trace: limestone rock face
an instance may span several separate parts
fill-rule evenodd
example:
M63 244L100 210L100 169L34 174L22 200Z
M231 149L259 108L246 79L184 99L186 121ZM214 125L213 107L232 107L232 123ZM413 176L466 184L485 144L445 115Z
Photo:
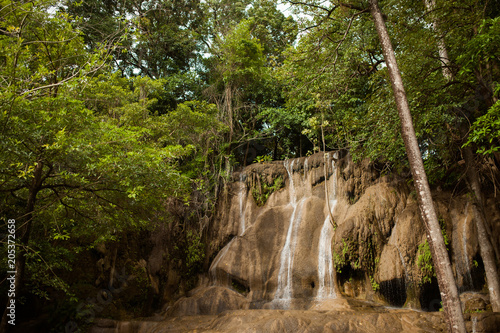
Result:
M195 289L169 306L163 314L149 320L124 322L100 321L92 329L93 333L130 332L369 332L445 332L442 312L437 312L441 301L437 282L432 273L423 271L426 236L411 182L396 175L383 175L368 161L353 163L349 156L336 152L278 162L255 164L234 173L227 195L220 198L215 220L206 235L207 273ZM498 332L500 313L491 313L488 296L482 293L485 282L470 198L462 188L447 192L438 188L432 194L452 262L469 331L480 332ZM493 195L485 195L486 218L494 240L500 240L500 201ZM153 251L146 265L149 275L160 270L162 253ZM167 283L178 283L179 277L174 275ZM158 245L163 238L158 235Z
M190 297L185 297L180 299L170 308L166 312L167 316L185 316L208 315L214 315L230 309L247 309L249 304L247 299L235 291L225 288L214 286L212 287L204 288Z
M287 165L266 164L250 166L243 171L242 176L235 177L238 181L232 186L233 196L227 219L221 221L222 226L218 232L226 232L230 231L234 234L231 239L213 260L210 270L212 281L217 284L231 287L236 283L242 290L248 290L248 298L253 302L269 302L275 298L280 284L279 274L286 275L280 283L288 282L291 298L305 298L317 296L318 278L318 251L320 234L329 210L325 201L325 185L330 187L330 192L335 191L333 184L335 180L331 153L325 158L328 164L326 168L323 160L314 155L309 159L298 159L289 161ZM258 208L254 197L260 195L261 183L272 184L277 176L287 183L284 188L278 188L268 197L264 206ZM290 253L286 256L282 254L284 249Z
M198 315L178 317L157 317L142 321L123 321L119 322L105 319L98 320L89 332L94 333L154 333L158 332L181 333L194 332L229 333L237 332L241 333L250 332L289 333L303 332L359 333L385 332L392 333L419 333L423 332L434 333L447 332L442 312L425 312L402 309L389 309L366 302L351 300L343 300L338 304L330 303L329 309L320 310L237 310L225 311L217 315ZM485 333L496 333L500 323L500 313L481 313L466 314L466 324L468 332Z
M205 300L214 297L214 304L219 304L219 299L225 299L233 305L219 309L308 309L318 306L317 300L327 302L338 297L347 296L376 301L395 306L437 311L440 303L439 289L432 274L424 276L421 259L424 255L426 236L413 189L409 180L393 175L381 175L369 161L353 163L349 157L336 152L326 154L320 153L304 158L251 165L234 174L228 197L222 200L217 221L212 226L208 251L209 277L202 286L206 287L211 285L230 289L236 294L209 291L194 295L197 301L191 305L198 310ZM471 205L466 194L446 192L438 190L433 193L437 211L448 246L460 291L480 291L485 285ZM489 223L495 238L500 230L500 211L494 198L486 197ZM175 313L189 312L186 305L179 304ZM194 315L205 312L194 310Z

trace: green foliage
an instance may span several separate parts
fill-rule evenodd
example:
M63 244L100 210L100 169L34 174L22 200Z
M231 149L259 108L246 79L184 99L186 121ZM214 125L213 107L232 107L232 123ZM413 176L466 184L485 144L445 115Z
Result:
M422 278L420 284L430 283L432 278L436 276L433 265L432 256L428 242L426 241L418 246L417 255L417 265L420 269L422 273Z
M337 253L336 251L333 251L333 261L337 272L339 273L343 272L341 270L348 262L349 256L351 251L350 250L350 242L345 242L347 241L343 238L342 237L342 242L343 244L341 253Z
M257 183L261 185L255 185L258 187L252 187L251 192L254 200L258 206L264 206L267 200L271 194L280 189L284 187L283 177L280 176L274 179L272 184L268 184L264 176L260 176L260 182Z
M222 56L220 65L223 78L225 82L239 82L252 80L260 76L264 67L265 60L262 46L256 38L251 35L250 27L253 22L250 20L242 20L231 33L227 35L221 47L220 51Z
M195 59L196 53L199 49L199 34L195 31L202 29L204 21L200 0L187 0L182 2L175 0L159 0L154 3L143 3L132 0L120 1L108 1L92 0L88 1L66 0L64 10L71 14L78 21L83 21L82 30L87 44L93 48L120 39L119 47L113 51L116 63L122 72L131 75L138 74L152 78L163 78L176 73L189 70Z
M257 156L254 160L253 162L256 163L262 163L268 161L272 161L272 157L268 155L260 155L262 156Z
M177 245L184 277L190 279L201 269L205 254L201 238L205 225L197 224L211 219L216 201L231 178L232 167L250 141L262 144L255 162L262 163L273 158L303 156L323 148L323 138L327 149L348 148L355 161L365 157L383 164L385 169L404 171L407 165L388 74L370 16L355 9L309 0L289 6L300 19L299 24L276 8L276 2L265 0L228 1L162 0L152 3L132 1L35 1L27 2L2 1L0 8L0 153L0 218L18 218L21 225L29 225L31 238L23 244L28 291L42 298L53 298L54 291L74 297L66 278L73 268L76 254L89 250L99 242L119 239L124 233L148 230L154 225L175 222L182 227ZM403 1L383 4L387 25L394 44L426 170L430 183L450 185L462 176L455 166L461 158L464 135L468 131L467 141L479 154L490 155L500 151L499 56L500 33L497 1L485 3L445 2L428 14L423 2ZM377 261L377 243L372 239L343 241L341 253L334 253L334 262L339 271L348 264L369 273L374 290L379 288L372 277ZM252 194L257 204L263 206L271 194L284 186L281 176L269 184L261 177ZM452 81L442 76L443 62L438 53L438 34L432 28L434 18L439 20L449 54ZM424 284L434 276L428 243L419 245L418 266L423 270ZM448 245L444 221L440 219L443 235ZM300 39L294 42L300 28Z
M447 235L446 228L446 223L444 219L445 218L439 217L438 220L440 224L441 231L444 241L445 246L446 245L448 251L449 239Z
M477 153L485 155L490 155L496 152L500 151L500 144L499 140L500 136L500 101L497 101L488 111L487 113L476 120L472 126L472 131L468 138L466 145L469 145L473 143L477 146ZM497 93L500 91L498 88Z
M430 250L430 246L427 240L418 246L417 255L417 265L420 269L422 274L422 278L419 284L431 283L432 277L436 277L436 275L433 264L432 254ZM442 235L443 235L444 242L448 250L449 241L446 230L446 224L443 218L440 216L439 221Z
M380 286L372 276L370 276L370 280L372 288L372 290L376 292L377 291L380 289Z
M459 55L457 62L461 65L460 76L471 84L473 84L479 72L487 71L482 83L491 85L489 94L485 96L481 96L483 100L475 101L473 105L478 110L473 110L478 116L471 128L471 132L465 145L470 145L474 144L477 148L477 153L485 155L490 155L500 150L500 143L498 139L500 136L500 102L497 100L500 95L500 87L498 83L500 72L498 68L500 61L500 52L497 46L500 42L500 17L486 18L482 20L477 34L467 42L464 52ZM487 107L485 114L479 114L479 110ZM491 97L492 101L488 101Z
M374 236L370 236L365 240L355 240L348 238L342 238L342 248L340 252L333 250L333 261L336 268L337 272L341 273L343 267L349 265L352 270L362 270L372 277L375 272L375 269L379 261L377 254L377 246L374 240Z
M210 214L213 183L209 171L224 128L218 121L216 107L204 101L189 101L177 104L171 112L158 115L151 113L169 85L169 80L156 80L146 77L126 78L110 71L108 54L115 49L110 45L94 43L91 51L86 46L76 19L62 12L49 13L48 9L54 3L37 1L28 3L4 3L0 15L11 33L0 35L0 73L5 84L0 87L0 149L2 153L0 164L1 218L16 218L20 226L31 228L30 239L21 240L19 255L26 259L26 286L30 293L51 300L55 289L73 297L67 278L74 265L74 254L92 249L96 244L120 238L123 233L150 229L154 224L170 222L173 218L168 211L168 200L174 200L187 205L194 187L206 202L193 209L193 213ZM187 264L189 268L200 267L204 254L199 238L187 233Z
M498 12L494 4L487 4L482 10L478 4L457 8L455 3L445 2L432 14L427 13L424 4L402 1L396 5L392 3L383 4L387 27L395 48L397 61L402 73L415 130L430 183L450 185L461 176L451 169L460 160L461 132L468 126L467 121L479 119L468 141L478 142L479 152L490 154L498 147L497 113L492 92L500 78L498 55ZM287 51L284 64L279 70L279 76L285 86L288 110L307 119L321 119L329 123L324 128L326 145L330 148L348 148L354 160L365 158L377 161L394 170L404 170L408 167L403 142L399 134L400 125L393 99L390 81L373 23L368 15L361 15L357 9L349 9L340 5L304 1L292 6L292 10L302 14L301 27L306 31L294 47ZM443 75L443 65L438 56L438 33L432 29L434 19L439 20L442 31L447 31L444 41L448 50L451 70L456 78L451 85ZM316 146L318 136L305 120L301 125ZM489 109L488 117L480 118Z
M186 247L185 251L186 255L186 263L187 268L190 273L194 273L199 270L202 266L203 262L205 258L205 246L201 241L201 237L192 231L187 231L186 238Z

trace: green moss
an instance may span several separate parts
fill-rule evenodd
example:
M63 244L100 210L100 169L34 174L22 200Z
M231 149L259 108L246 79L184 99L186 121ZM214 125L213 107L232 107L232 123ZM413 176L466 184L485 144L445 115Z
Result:
M350 245L350 240L346 241L346 239L342 238L342 242L343 244L341 253L337 253L336 251L333 251L333 259L335 267L338 273L342 273L342 268L347 265L348 260L351 256L350 250L351 246Z
M375 277L370 276L370 280L373 292L374 291L378 291L380 289L380 285L378 284L374 278Z
M263 206L266 202L270 195L276 191L284 187L283 177L280 176L274 179L272 184L268 184L264 177L260 175L260 183L259 181L260 186L258 185L251 190L252 195L255 201L258 206Z
M432 277L437 277L433 265L433 261L428 240L418 246L417 255L417 265L420 269L422 273L422 278L419 284L431 283ZM443 218L439 216L439 221L441 229L445 244L448 251L449 239L446 232L446 224Z
M436 276L433 265L432 257L429 244L428 244L427 240L418 246L417 257L417 265L420 269L422 273L422 278L420 284L430 283L432 278Z

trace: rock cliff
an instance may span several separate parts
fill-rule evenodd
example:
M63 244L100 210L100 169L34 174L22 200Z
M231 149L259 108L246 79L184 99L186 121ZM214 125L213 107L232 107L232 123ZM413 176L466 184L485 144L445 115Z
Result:
M208 246L209 274L188 297L182 298L168 308L167 315L206 314L216 315L224 310L255 309L291 309L304 310L321 307L323 302L345 296L379 302L387 305L436 311L440 305L440 296L430 262L426 256L425 230L418 213L416 197L408 180L394 175L384 175L368 162L353 163L349 156L342 156L339 151L286 161L255 164L234 173L227 200L218 208L221 213L208 236L212 240ZM437 189L433 194L460 291L482 291L485 285L469 197L464 191L453 193ZM497 241L500 225L500 213L496 198L489 198L487 207L488 223ZM472 294L484 299L483 308L487 307L487 295Z

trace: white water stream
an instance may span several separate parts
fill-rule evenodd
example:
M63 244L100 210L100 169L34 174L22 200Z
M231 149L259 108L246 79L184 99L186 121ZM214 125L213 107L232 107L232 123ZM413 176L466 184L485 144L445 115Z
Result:
M331 220L331 215L333 212L337 203L336 192L336 180L334 163L332 160L332 185L330 190L326 192L328 203L328 207L326 208L330 210L322 226L318 247L318 274L319 286L317 294L317 299L331 298L336 298L334 279L334 269L331 243L333 231L333 224ZM325 180L325 190L328 185L328 180ZM327 161L330 162L330 154L328 155ZM329 166L330 163L325 164Z
M465 266L464 268L465 272L464 281L464 289L468 290L472 290L473 288L473 282L471 272L471 268L467 251L467 223L468 215L467 215L469 203L467 202L465 209L465 214L466 216L463 225L462 237L463 253L463 258Z
M399 254L399 255L402 265L404 273L404 278L405 288L407 284L408 283L410 282L410 277L409 279L407 267L403 256L398 246L396 244L395 246L396 248Z
M212 263L212 264L209 269L210 275L212 282L212 283L216 284L220 282L217 276L217 267L221 261L227 253L232 243L235 241L236 237L234 237L218 254Z
M243 235L246 229L245 212L245 207L247 196L247 189L245 181L246 175L241 172L239 182L240 180L240 185L238 194L239 204L239 216L240 220L239 227L239 236ZM209 269L211 279L214 284L220 282L217 276L217 267L227 253L229 249L236 237L234 237L219 253L214 260L212 264Z
M280 266L278 278L278 284L273 303L279 307L288 308L293 295L292 294L292 270L298 231L301 220L302 209L304 205L305 200L303 197L298 203L293 177L293 168L295 160L290 161L288 160L283 163L288 173L290 190L290 204L293 208L293 211L290 220L285 243L281 253L280 262Z
M300 159L287 160L283 163L288 175L288 187L289 197L288 204L291 209L291 213L284 243L280 256L277 287L272 304L276 308L289 309L294 296L293 289L293 271L300 226L303 218L303 212L306 201L311 196L312 186L310 176L315 175L309 172L309 162L307 158L303 161L303 176L298 172L294 171L294 167L300 169ZM336 297L334 275L334 268L332 250L332 236L334 232L331 217L337 204L336 189L335 165L331 158L330 154L326 154L325 159L328 174L325 180L325 218L320 233L318 243L318 287L315 299L330 299ZM221 275L219 267L236 238L243 236L247 229L246 212L248 196L248 191L245 181L246 174L240 173L239 184L236 201L238 205L239 221L238 237L234 237L219 253L213 262L209 270L212 283L217 284L223 284L227 283Z
M240 179L239 200L239 212L240 218L239 235L242 236L246 229L245 218L245 207L247 196L247 189L245 181L245 177L246 177L242 172L240 175Z

